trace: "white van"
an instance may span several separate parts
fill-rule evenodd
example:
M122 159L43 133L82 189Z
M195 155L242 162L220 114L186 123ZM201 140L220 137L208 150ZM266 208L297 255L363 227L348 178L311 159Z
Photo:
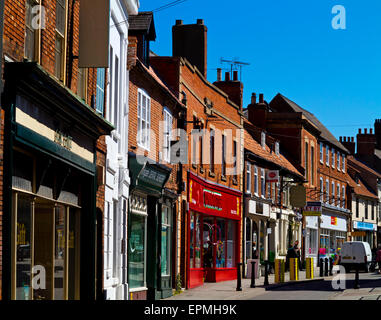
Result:
M372 256L371 249L369 243L365 242L357 241L351 241L349 242L344 242L341 248L339 256L339 264L344 266L347 273L358 266L358 267L368 273L370 264L372 260Z

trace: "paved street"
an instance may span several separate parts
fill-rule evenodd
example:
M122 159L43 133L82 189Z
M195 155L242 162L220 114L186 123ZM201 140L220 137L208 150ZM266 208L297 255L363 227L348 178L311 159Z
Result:
M353 272L346 275L345 290L334 290L332 286L332 276L323 278L316 277L314 280L305 280L305 274L303 271L300 276L300 283L295 283L278 286L274 285L274 279L272 274L269 278L270 286L266 287L263 284L264 278L262 277L256 281L256 288L250 288L250 279L243 279L242 284L242 291L236 291L236 281L229 281L218 283L207 283L201 287L188 290L178 295L169 298L166 300L381 300L381 275L374 273L360 273L360 289L353 289L355 276ZM286 274L286 280L288 280L288 274Z

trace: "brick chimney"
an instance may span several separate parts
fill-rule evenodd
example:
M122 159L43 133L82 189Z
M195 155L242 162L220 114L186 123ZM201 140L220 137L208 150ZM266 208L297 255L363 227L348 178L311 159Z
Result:
M368 133L366 128L362 134L361 129L359 129L359 133L357 135L357 155L359 156L367 162L368 162L370 166L372 166L374 161L374 155L376 144L376 135L372 133L372 129L370 133Z
M256 93L252 93L251 102L248 106L248 120L254 125L262 129L266 129L267 115L267 106L264 101L264 97L263 94L259 94L259 101L257 104L256 99Z
M354 155L355 153L355 146L354 137L340 137L340 141L343 146L349 151L351 155Z
M192 65L196 66L199 71L207 78L207 28L204 24L204 19L198 19L196 24L192 24L184 25L182 20L176 20L176 24L172 28L173 43L172 44L172 55L175 57L182 57L187 59Z
M213 83L213 84L227 94L230 100L239 106L239 107L242 111L243 103L243 85L238 79L238 71L234 71L233 74L233 80L230 79L230 73L228 72L225 73L225 80L223 81L218 81L220 78L218 68L217 71L217 81Z
M376 147L377 149L381 149L381 119L376 119L375 121L374 128L376 139Z
M136 65L137 53L138 41L136 36L129 36L128 39L128 50L127 55L128 53L127 68L129 70L131 70L132 67Z

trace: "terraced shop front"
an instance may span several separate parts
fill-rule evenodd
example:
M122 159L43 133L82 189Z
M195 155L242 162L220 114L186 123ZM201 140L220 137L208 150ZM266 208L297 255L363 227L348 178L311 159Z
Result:
M215 184L209 183L207 181L188 172L188 201L189 205L188 218L188 245L187 288L191 288L202 285L205 282L216 282L236 279L237 273L237 264L240 260L239 250L240 240L241 206L241 192Z
M100 248L96 248L96 190L97 186L96 153L96 142L99 136L107 134L112 130L112 126L38 66L34 63L8 63L5 68L5 116L4 215L4 230L6 234L4 241L4 276L3 281L4 295L7 299L24 300L56 300L95 299L96 285L96 253Z

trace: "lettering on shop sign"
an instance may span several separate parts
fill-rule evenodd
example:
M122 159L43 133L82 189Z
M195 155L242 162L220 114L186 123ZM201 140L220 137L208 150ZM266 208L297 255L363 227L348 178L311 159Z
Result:
M153 170L151 170L148 168L144 168L144 169L141 175L144 179L149 180L152 182L156 182L160 187L164 182L166 177L165 175Z
M331 225L335 225L336 227L337 223L337 217L335 217L331 216Z
M222 195L219 193L204 189L204 206L207 208L215 210L222 211Z
M72 137L71 137L67 135L58 130L56 130L54 136L54 142L58 144L66 149L71 150L72 148Z

